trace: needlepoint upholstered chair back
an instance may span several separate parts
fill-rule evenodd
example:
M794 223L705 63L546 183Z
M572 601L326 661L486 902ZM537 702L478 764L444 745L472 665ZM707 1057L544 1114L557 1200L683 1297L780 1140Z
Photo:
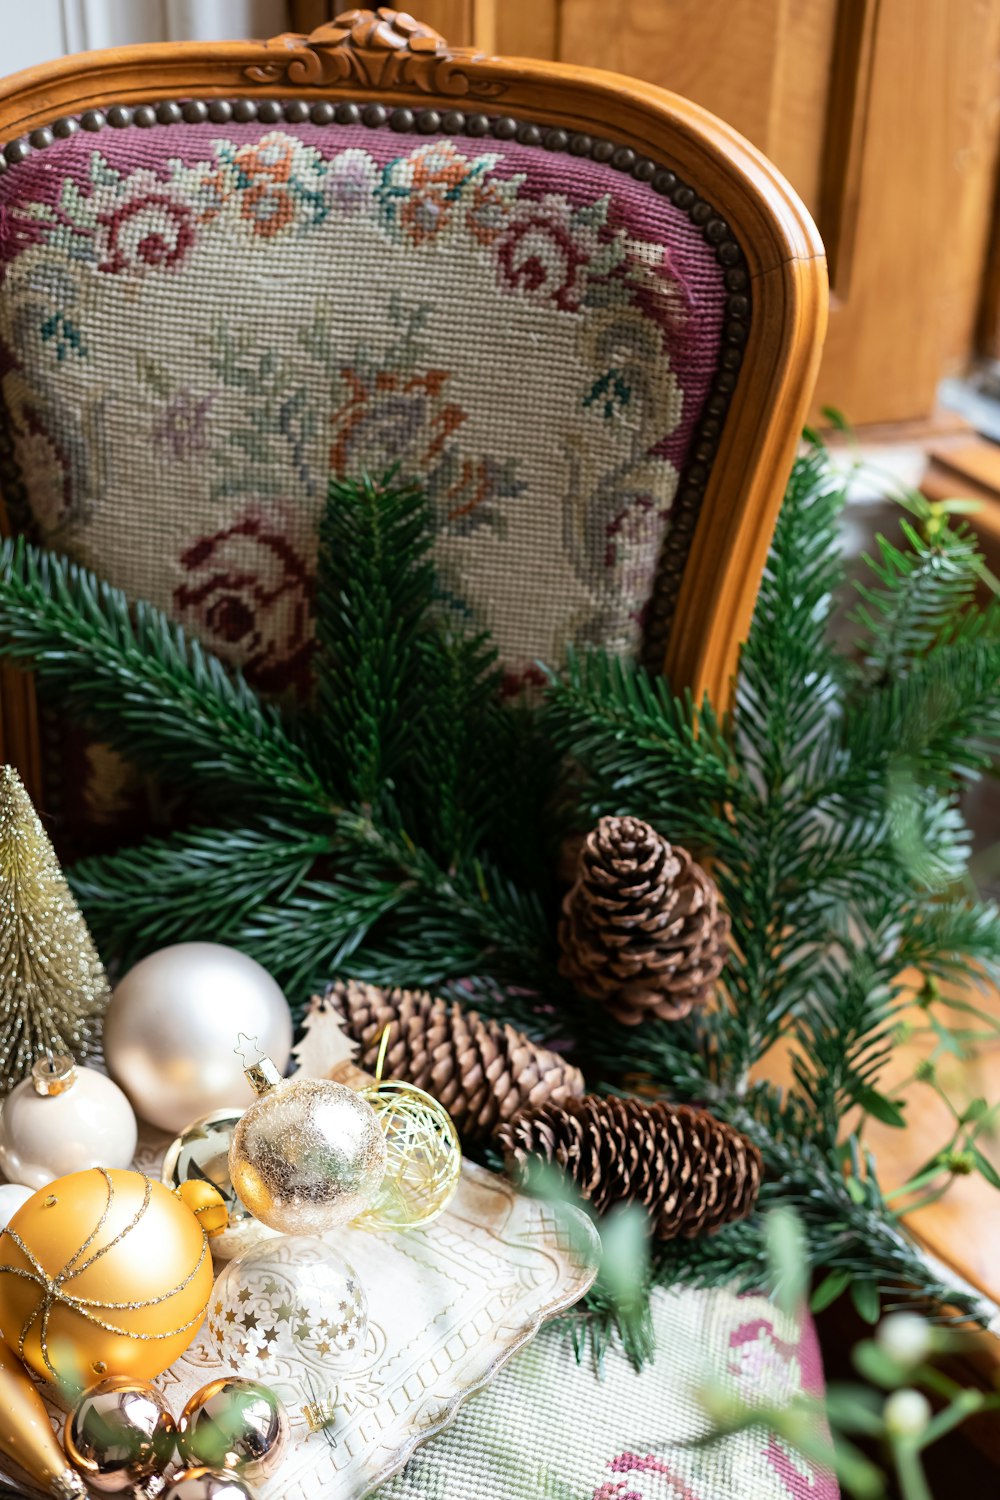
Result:
M609 74L456 51L407 14L353 10L310 35L253 42L151 46L77 56L20 74L0 85L0 477L7 524L85 563L129 594L161 606L268 693L309 693L315 531L331 473L350 475L396 463L429 487L445 603L492 629L512 691L575 645L595 643L668 669L676 681L724 698L815 373L826 315L823 251L807 213L773 167L722 122L662 90ZM45 741L27 679L4 676L4 745L43 800ZM74 772L74 803L100 822L124 773L91 745Z

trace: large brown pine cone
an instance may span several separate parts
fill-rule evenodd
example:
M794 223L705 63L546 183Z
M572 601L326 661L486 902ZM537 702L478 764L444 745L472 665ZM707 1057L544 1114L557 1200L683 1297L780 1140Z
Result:
M564 900L559 932L562 971L585 994L602 1002L621 1023L632 1025L649 1015L676 1021L709 999L725 961L730 927L728 916L721 910L716 885L685 849L672 845L645 822L631 817L604 817L587 838L578 856L576 878Z
M534 1043L514 1028L418 991L388 990L355 981L334 981L316 1004L334 1006L346 1031L359 1048L358 1065L374 1072L380 1039L387 1023L393 1022L383 1075L412 1082L434 1096L448 1109L460 1134L472 1141L489 1139L497 1126L528 1105L561 1104L584 1093L584 1079L579 1070L557 1054Z
M524 1111L497 1131L497 1141L523 1174L534 1157L561 1167L600 1214L617 1203L636 1202L649 1210L657 1237L669 1239L716 1232L723 1224L746 1217L754 1207L762 1176L762 1159L752 1142L704 1110L657 1101L589 1095Z

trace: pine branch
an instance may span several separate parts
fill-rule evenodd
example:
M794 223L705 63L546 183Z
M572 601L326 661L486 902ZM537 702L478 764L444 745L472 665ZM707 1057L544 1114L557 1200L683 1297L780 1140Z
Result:
M923 661L915 663L907 675L870 692L849 710L843 734L857 768L875 768L892 760L905 761L915 768L920 783L950 792L956 777L973 780L989 768L1000 750L1000 641L979 639L941 646Z
M228 803L253 801L257 807L304 811L321 818L331 811L329 796L305 752L275 710L264 707L239 674L232 674L159 611L141 603L131 610L123 593L98 580L94 574L17 538L0 546L0 656L33 668L43 689L57 694L61 706L102 735L126 756L200 793Z
M503 737L503 711L499 703L500 677L496 654L485 635L462 636L444 628L426 632L416 643L416 661L422 699L419 712L411 727L407 802L412 809L413 832L446 869L457 867L488 838L504 806L503 790L493 770L498 737Z
M368 877L341 877L336 880L302 882L291 896L279 903L260 907L249 914L233 936L233 942L271 972L285 991L297 1016L310 995L325 987L333 973L358 978L352 959L376 926L400 911L406 892L390 879L378 883Z
M779 1204L794 1208L804 1228L809 1264L815 1272L841 1271L896 1301L932 1301L985 1325L992 1311L964 1284L944 1280L931 1266L881 1195L871 1157L866 1157L863 1173L846 1176L839 1161L803 1137L802 1119L781 1106L773 1089L761 1088L749 1099L713 1100L712 1108L736 1128L750 1135L764 1155L766 1176L754 1217L744 1222L726 1226L716 1235L686 1244L671 1242L658 1247L654 1263L655 1284L736 1285L748 1290L769 1290L769 1269L764 1220L768 1209Z
M536 1036L559 1022L542 1020L530 997L539 990L550 996L564 987L555 970L550 922L532 891L521 889L481 857L456 871L445 871L399 830L383 827L363 815L345 814L339 820L332 880L306 882L283 903L262 908L239 930L239 944L279 975L292 994L306 996L326 982L332 972L378 984L434 988L445 982L486 976L518 987L525 1001L507 993L508 1018L523 1021Z
M252 913L268 904L289 901L310 874L317 860L329 855L333 846L330 833L306 831L278 820L264 820L257 825L195 829L160 839L152 839L114 854L81 861L68 872L69 883L82 906L99 946L127 965L157 947L185 940L210 940L239 946Z
M983 976L1000 979L1000 910L993 901L928 901L913 904L902 913L902 924L896 957L900 970L911 967L921 970L923 974L941 980L979 981Z
M741 657L737 691L737 740L742 762L767 797L781 797L800 779L809 748L837 706L840 670L827 634L836 589L842 580L839 541L839 519L843 504L843 479L829 467L824 454L815 451L796 460L765 569L749 637Z
M370 805L400 776L423 705L418 650L435 592L434 570L428 556L432 538L430 513L425 493L414 483L396 483L391 473L378 482L366 475L360 482L333 479L320 528L317 587L318 711L327 753L328 772L346 802Z
M933 542L927 540L905 519L900 529L910 549L905 553L881 536L877 538L879 558L864 557L877 584L856 584L861 601L849 618L860 629L856 645L863 659L868 683L884 684L903 674L923 657L971 606L979 579L979 557L974 536L964 532L938 531Z
M688 697L675 698L666 681L628 663L592 651L580 656L570 651L565 672L551 682L546 707L546 727L558 748L577 759L589 779L581 797L591 817L627 811L667 829L674 840L716 844L727 836L727 819L715 809L741 794L727 730L706 701L698 711Z
M895 1029L905 1004L903 987L894 982L896 943L886 943L887 932L876 929L838 955L835 951L815 966L807 1004L796 1013L793 1030L798 1044L793 1056L793 1070L799 1095L813 1106L806 1127L809 1135L820 1141L829 1152L835 1151L846 1110L854 1104L890 1124L903 1124L898 1107L877 1090L879 1073L891 1054L895 1039Z

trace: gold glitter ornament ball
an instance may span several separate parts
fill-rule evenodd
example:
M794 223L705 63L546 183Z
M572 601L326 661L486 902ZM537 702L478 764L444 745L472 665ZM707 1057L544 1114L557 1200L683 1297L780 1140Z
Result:
M374 1109L387 1141L387 1165L382 1187L371 1209L360 1218L361 1227L392 1230L417 1228L431 1222L448 1206L457 1188L461 1172L462 1157L460 1141L448 1111L435 1098L418 1087L399 1080L384 1080L361 1091L361 1095Z
M287 1234L317 1235L355 1218L372 1204L381 1186L386 1166L386 1140L372 1106L346 1086L320 1079L282 1079L268 1058L245 1070L260 1096L247 1110L234 1131L229 1157L230 1182L244 1204L263 1224Z
M198 1332L212 1287L212 1265L206 1238L194 1214L166 1188L136 1172L96 1168L62 1177L35 1193L0 1232L0 1329L35 1374L78 1390L112 1374L150 1380L169 1367L185 1350Z

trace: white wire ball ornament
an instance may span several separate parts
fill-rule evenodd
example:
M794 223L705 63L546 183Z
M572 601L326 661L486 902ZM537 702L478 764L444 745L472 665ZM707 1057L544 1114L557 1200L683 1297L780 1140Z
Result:
M381 1078L389 1036L389 1025L382 1035L375 1082L360 1092L373 1108L385 1135L387 1152L386 1169L380 1192L372 1207L356 1220L357 1227L381 1230L407 1230L425 1226L440 1215L454 1196L461 1173L462 1155L458 1134L446 1108L428 1092L406 1081Z
M338 1384L363 1360L368 1336L368 1307L366 1293L354 1268L336 1249L318 1237L294 1235L263 1240L229 1263L217 1278L207 1309L207 1328L222 1364L267 1385L289 1409L301 1409L312 1428L330 1421L338 1398Z

